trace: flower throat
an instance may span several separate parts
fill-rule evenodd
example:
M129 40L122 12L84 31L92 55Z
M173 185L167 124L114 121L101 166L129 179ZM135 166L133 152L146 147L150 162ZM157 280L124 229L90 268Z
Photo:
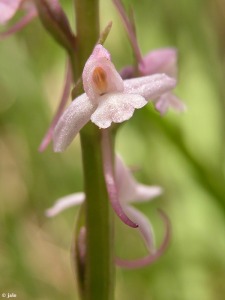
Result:
M106 93L107 89L107 76L105 71L100 67L96 67L93 72L92 76L93 82L96 88L100 94L101 95L105 93Z

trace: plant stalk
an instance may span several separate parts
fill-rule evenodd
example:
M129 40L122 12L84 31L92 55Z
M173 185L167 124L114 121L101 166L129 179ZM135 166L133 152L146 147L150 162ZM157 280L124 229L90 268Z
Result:
M113 250L113 227L112 216L104 179L103 168L103 163L101 145L101 131L93 123L89 122L82 130L80 134L81 142L84 178L84 182L86 198L84 210L85 216L85 224L87 233L86 240L86 258L84 274L85 278L84 289L81 294L83 299L88 300L113 300L113 294L114 261ZM77 74L76 81L82 73L84 65L91 53L100 34L99 25L99 0L75 0L76 26L77 32L76 57L71 56L69 59L77 61L72 66L76 66L77 70L73 70L73 74Z

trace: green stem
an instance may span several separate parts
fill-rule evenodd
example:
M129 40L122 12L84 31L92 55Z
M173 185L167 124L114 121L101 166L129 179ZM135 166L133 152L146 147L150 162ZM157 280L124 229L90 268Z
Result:
M114 273L113 252L113 244L112 246L113 236L111 209L109 202L104 179L102 160L101 141L101 131L93 124L89 122L82 130L80 135L81 139L85 192L86 196L85 207L85 224L87 232L86 241L86 249L85 280L83 295L83 299L88 300L113 300L113 277ZM99 4L98 0L75 0L77 37L77 50L76 65L77 69L72 73L77 74L77 79L82 72L85 62L90 55L99 36ZM71 56L71 61L75 58Z
M108 196L106 190L103 174L100 130L91 124L82 131L81 138L85 184L85 189L86 197L85 210L87 234L87 245L86 268L86 273L85 300L104 300L113 299L113 248L112 241L113 239L111 225L112 224Z

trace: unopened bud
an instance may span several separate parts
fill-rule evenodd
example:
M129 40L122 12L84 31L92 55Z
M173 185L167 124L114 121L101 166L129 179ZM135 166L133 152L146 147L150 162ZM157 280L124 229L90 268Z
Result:
M44 26L57 41L59 43L70 52L74 51L75 45L75 37L70 27L68 19L58 1L59 0L35 0L35 2L41 21Z

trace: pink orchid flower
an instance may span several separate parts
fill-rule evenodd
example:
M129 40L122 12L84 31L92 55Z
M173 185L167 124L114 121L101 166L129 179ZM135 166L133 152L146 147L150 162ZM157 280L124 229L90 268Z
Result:
M15 33L23 28L29 23L37 16L37 12L35 6L32 2L33 1L25 0L0 0L0 24L4 24L14 17L14 16L19 10L23 10L26 12L25 14L20 20L5 31L0 33L0 38L2 39L10 35Z
M138 65L137 66L140 76L145 76L154 74L159 73L164 73L171 77L176 78L177 76L177 53L176 49L172 48L163 48L152 51L147 54L143 57L137 40L136 33L135 22L134 24L133 13L129 18L122 3L120 0L113 0L116 7L121 16L124 25L126 30ZM169 91L159 96L158 98L154 99L155 107L162 115L166 113L170 106L172 108L177 112L181 112L186 110L186 105L178 99L179 98ZM128 66L121 70L120 75L125 79L134 77L137 71L136 67Z
M144 56L138 64L138 69L141 76L145 76L161 72L166 74L171 77L176 78L177 74L177 53L176 49L172 48L164 48L158 49L150 52L145 56ZM167 92L162 95L158 98L154 100L155 107L163 116L167 112L170 107L174 109L174 110L178 112L182 112L186 110L186 105L180 101L178 97L171 92ZM135 67L129 66L122 69L120 73L122 78L132 78L135 73Z
M142 184L136 181L131 172L125 165L121 158L117 154L115 162L115 171L116 185L118 193L120 203L126 213L133 221L135 223L139 224L138 228L141 235L150 254L154 255L159 252L155 247L154 232L151 224L144 214L131 205L133 203L139 203L151 200L155 197L160 195L162 191L161 187L157 186L150 186ZM70 207L82 204L85 200L85 193L80 192L78 193L72 194L59 199L56 202L53 206L46 211L46 215L49 217L53 217ZM123 267L132 267L132 261L127 262L121 259L116 258L116 262ZM164 241L162 245L163 245L164 251L168 243ZM168 235L169 227L167 223L166 226L167 235ZM138 267L136 260L133 267ZM141 259L141 267L143 264L143 259ZM162 250L159 251L163 252Z
M166 92L174 88L176 84L176 80L167 76L166 74L157 74L131 79L123 80L115 68L111 61L110 54L102 45L98 44L94 48L93 52L85 65L82 76L85 93L76 98L65 111L60 118L55 128L53 137L54 147L54 151L59 152L64 151L85 124L91 120L94 123L100 128L109 128L112 122L117 123L121 123L131 118L135 110L141 108L147 104L149 100L157 99Z
M154 246L154 240L152 227L148 220L144 215L131 205L133 203L139 203L151 200L162 193L162 188L158 186L150 186L138 183L133 176L131 172L125 165L120 156L117 155L115 162L115 171L116 185L118 193L120 203L124 210L130 217L133 221L135 223L139 224L139 229L143 237L147 247L150 249ZM46 211L46 216L53 217L60 213L66 209L74 206L79 205L85 201L85 193L79 192L80 193L71 194L57 200L53 206Z
M177 76L177 50L173 48L162 48L150 52L144 56L142 60L139 64L139 70L141 75L148 75L157 73L162 72L166 74L171 77L176 78ZM186 110L186 105L182 102L181 102L179 98L171 92L167 92L159 97L159 98L155 100L155 107L162 115L166 113L171 106L174 110L178 112L182 112Z

